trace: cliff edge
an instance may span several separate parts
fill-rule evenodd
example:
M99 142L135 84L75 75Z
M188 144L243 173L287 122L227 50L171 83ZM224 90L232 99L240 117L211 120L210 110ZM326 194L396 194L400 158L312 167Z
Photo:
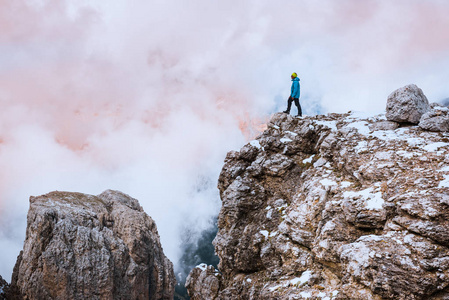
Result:
M272 117L265 132L240 150L228 152L218 183L222 204L218 220L219 230L214 242L216 252L220 259L219 270L203 265L192 270L186 282L191 299L376 299L449 299L449 133L437 125L446 123L448 108L428 104L424 96L422 104L417 100L418 114L404 111L403 103L400 108L409 118L401 116L397 122L382 115L367 117L351 113L322 115L297 118L279 112ZM411 85L396 91L392 98L412 92L414 98L420 96L417 86ZM427 123L432 117L433 131L424 130L421 122L423 114ZM394 106L390 104L388 113L395 117Z

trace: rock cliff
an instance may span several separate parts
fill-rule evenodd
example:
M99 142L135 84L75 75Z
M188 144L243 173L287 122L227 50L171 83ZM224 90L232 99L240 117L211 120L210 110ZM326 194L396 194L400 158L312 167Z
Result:
M19 300L23 298L20 293L17 289L16 287L11 287L0 275L0 300Z
M30 198L30 207L27 218L27 228L23 251L19 255L13 274L11 286L17 288L25 299L173 299L175 281L172 264L164 255L155 223L142 209L138 201L120 192L108 190L97 196L65 192L52 192L42 196Z
M228 152L218 183L222 202L218 223L219 230L214 242L216 252L220 259L219 270L202 265L196 268L189 275L186 286L192 299L408 299L449 299L449 132L429 132L405 119L406 125L390 121L383 115L365 117L350 113L295 118L279 112L272 117L265 132L240 150ZM430 110L430 106L419 111L420 116ZM395 108L389 106L390 116Z
M7 291L5 291L8 287L9 286L7 282L0 276L0 300L6 299L5 296L5 292Z

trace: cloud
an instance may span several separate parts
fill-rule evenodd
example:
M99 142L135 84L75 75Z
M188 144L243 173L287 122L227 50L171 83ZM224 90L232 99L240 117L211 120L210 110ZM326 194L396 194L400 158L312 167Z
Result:
M298 1L280 4L267 1L177 1L173 0L129 1L0 0L0 163L0 247L7 252L0 261L0 275L8 277L24 239L28 197L58 189L97 194L108 188L120 190L140 200L147 213L156 220L165 251L174 262L180 255L179 235L182 227L193 227L198 233L205 229L220 207L216 183L226 152L238 148L255 133L271 112L284 110L290 87L289 75L295 70L301 78L302 104L305 114L366 110L375 113L383 111L388 93L405 84L415 83L423 89L430 101L438 101L449 96L448 20L449 6L444 0L416 1L350 0Z

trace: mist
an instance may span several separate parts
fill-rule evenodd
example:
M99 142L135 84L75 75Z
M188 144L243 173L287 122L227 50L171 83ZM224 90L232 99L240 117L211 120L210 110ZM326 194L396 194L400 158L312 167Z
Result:
M59 190L98 194L107 189L120 190L139 200L145 211L156 221L164 251L175 264L182 255L181 234L187 232L194 238L212 226L221 206L216 184L226 153L239 148L258 134L271 114L285 109L290 87L290 74L296 71L301 79L301 104L305 115L351 111L383 112L388 94L397 88L413 82L422 88L431 103L449 98L449 18L449 2L441 0L419 1L353 0L297 1L286 3L274 3L270 1L189 1L157 0L114 1L14 0L0 0L0 238L0 275L9 280L15 261L24 241L29 197Z

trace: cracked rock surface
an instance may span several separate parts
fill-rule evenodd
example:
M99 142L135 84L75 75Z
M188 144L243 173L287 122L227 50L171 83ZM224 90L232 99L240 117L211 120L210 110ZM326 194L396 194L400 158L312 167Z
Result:
M387 100L386 113L386 118L390 121L417 124L420 122L422 115L429 111L431 108L427 98L424 94L422 90L414 84L410 84L396 90L390 94Z
M437 106L432 109L424 114L420 119L419 126L425 130L432 131L439 131L444 132L449 131L449 109L446 107Z
M218 220L219 230L214 242L216 252L220 259L218 270L204 266L195 268L189 276L188 294L194 299L398 299L449 299L449 133L427 131L416 125L401 126L382 115L371 117L348 113L296 118L279 112L273 116L265 132L240 150L228 152L218 185L223 203ZM213 283L208 290L206 282Z
M27 231L23 250L20 254L13 273L11 286L19 290L25 299L173 299L175 279L172 264L164 255L155 223L143 210L137 200L117 191L108 190L97 196L65 192L53 192L37 197L30 197L30 207L27 218Z

